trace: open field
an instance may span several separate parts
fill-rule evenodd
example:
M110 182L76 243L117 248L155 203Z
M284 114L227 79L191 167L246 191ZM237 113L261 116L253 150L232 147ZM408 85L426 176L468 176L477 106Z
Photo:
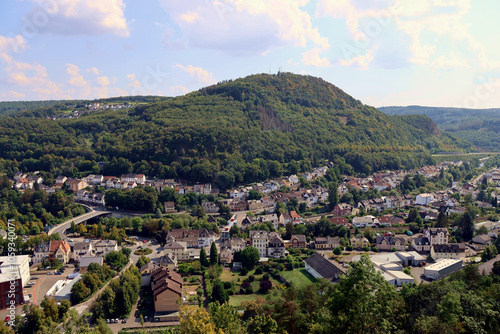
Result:
M292 271L283 271L279 273L287 280L287 281L292 283L298 288L302 288L308 285L312 284L316 282L316 279L311 275L303 268L299 268L301 269L295 269Z
M255 300L260 299L265 299L265 295L252 294L248 295L236 295L230 296L229 303L231 305L239 309L244 309L241 305L242 302L246 302Z

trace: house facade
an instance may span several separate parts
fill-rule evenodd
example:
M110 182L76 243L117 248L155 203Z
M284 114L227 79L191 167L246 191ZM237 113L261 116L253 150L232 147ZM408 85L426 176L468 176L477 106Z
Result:
M292 235L291 240L290 238L291 247L294 248L305 248L306 246L306 239L305 235Z
M63 240L53 240L48 242L41 244L35 248L34 255L34 262L37 263L41 262L45 259L46 260L52 261L56 259L60 261L61 263L66 264L69 262L71 253L71 248L67 242Z
M361 235L357 235L359 236L353 237L350 239L351 245L354 249L361 249L365 247L370 247L370 244L367 238L361 236Z
M183 284L182 277L177 273L165 267L161 267L154 270L151 274L151 287L153 294L153 298L155 314L155 318L165 314L178 311L179 305L179 300L182 300L182 290Z

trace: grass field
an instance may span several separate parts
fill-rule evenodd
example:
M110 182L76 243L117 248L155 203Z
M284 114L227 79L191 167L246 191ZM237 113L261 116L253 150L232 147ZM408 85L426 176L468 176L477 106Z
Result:
M316 279L311 275L303 268L299 269L295 269L292 271L283 271L279 273L288 281L292 283L298 288L302 288L306 286L316 282Z
M258 299L265 299L265 295L249 294L251 295L236 295L230 296L229 303L231 305L239 309L244 309L244 307L241 307L241 303L244 302L252 301Z

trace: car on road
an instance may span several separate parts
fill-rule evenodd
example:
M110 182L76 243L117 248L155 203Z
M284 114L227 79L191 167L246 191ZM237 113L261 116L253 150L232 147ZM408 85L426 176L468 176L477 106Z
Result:
M68 239L69 242L73 242L75 240L71 239Z
M54 272L50 271L52 272L48 272L47 275L54 275Z
M4 320L6 323L10 321L10 316L7 316Z

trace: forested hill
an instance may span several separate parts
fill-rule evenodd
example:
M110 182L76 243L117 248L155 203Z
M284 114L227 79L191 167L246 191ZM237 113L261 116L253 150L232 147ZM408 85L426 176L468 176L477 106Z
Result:
M364 105L335 86L315 77L282 73L277 75L254 75L241 79L220 83L180 97L139 105L132 109L108 110L98 111L73 119L53 120L29 117L4 117L0 123L0 157L11 161L6 166L23 170L49 170L55 175L59 173L74 175L99 172L97 161L107 162L102 173L113 175L135 171L158 177L178 177L195 182L214 182L223 188L236 183L247 182L307 170L324 159L336 162L343 172L357 171L364 173L382 169L410 168L429 162L430 151L457 151L469 149L470 144L440 131L428 117L415 115L403 116L389 116L372 107Z
M497 151L500 149L500 108L490 109L443 108L437 107L407 106L409 107L382 107L378 109L387 114L392 115L405 115L412 114L425 115L429 117L438 125L441 130L448 131L454 135L470 142L479 148L490 151L490 150Z

